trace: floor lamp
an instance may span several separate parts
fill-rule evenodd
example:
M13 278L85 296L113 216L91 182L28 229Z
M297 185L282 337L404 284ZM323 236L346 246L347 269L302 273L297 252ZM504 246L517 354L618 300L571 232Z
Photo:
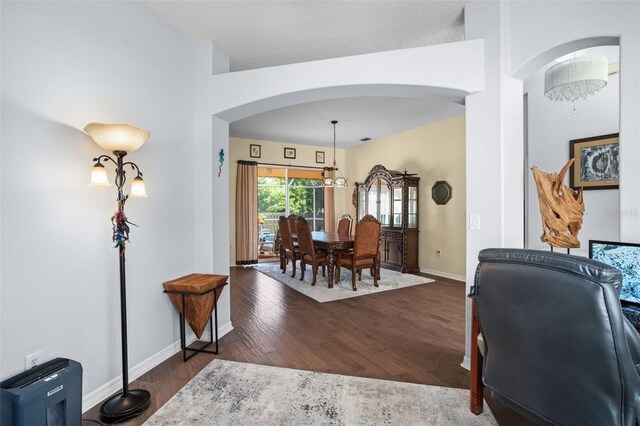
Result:
M113 241L119 253L120 302L121 314L121 328L123 384L121 393L115 395L102 404L100 414L104 421L114 422L137 416L146 410L150 404L150 394L147 390L138 389L130 390L128 384L127 316L126 307L125 246L129 236L129 224L124 211L125 203L129 197L147 197L141 172L135 163L122 161L126 155L140 148L150 136L150 132L132 125L124 123L110 124L90 123L83 130L102 148L113 153L115 159L108 155L101 155L93 159L95 163L92 170L91 186L110 186L105 167L102 163L112 162L116 167L115 183L118 191L117 203L118 207L111 220L113 227ZM125 166L129 167L138 175L133 179L130 194L125 196L122 189L126 181Z

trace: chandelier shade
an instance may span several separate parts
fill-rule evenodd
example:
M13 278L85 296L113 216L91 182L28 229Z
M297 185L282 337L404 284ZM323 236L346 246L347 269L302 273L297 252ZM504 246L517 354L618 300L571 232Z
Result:
M574 102L580 99L586 99L588 96L593 95L607 85L608 79L608 61L606 56L602 55L588 55L569 59L552 66L545 71L545 96L551 100L556 101L569 101Z
M149 131L138 127L128 123L115 123L111 124L99 123L89 123L84 127L84 131L101 147L106 151L117 152L125 152L129 153L137 150L149 139L150 135Z
M330 122L333 126L334 133L333 140L333 164L332 168L325 168L323 172L323 187L331 188L336 187L346 187L348 184L347 179L342 175L338 169L336 161L336 125L338 121L334 120ZM329 176L327 173L331 172Z

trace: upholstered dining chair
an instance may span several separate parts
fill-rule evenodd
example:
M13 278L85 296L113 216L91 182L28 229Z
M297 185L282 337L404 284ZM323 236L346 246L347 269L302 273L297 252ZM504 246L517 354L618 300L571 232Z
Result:
M619 299L621 272L615 268L587 258L543 251L516 249L488 249L480 252L473 293L481 332L477 338L483 356L482 379L495 398L539 423L561 425L637 425L640 405L640 338L634 327L623 316Z
M353 291L357 291L356 282L356 272L358 272L361 281L362 269L370 269L374 280L374 286L378 288L379 264L378 257L380 233L380 223L376 218L371 215L367 215L355 225L354 248L352 252L348 253L340 253L336 261L336 277L339 282L340 278L340 267L350 268L352 275L352 287Z
M338 234L343 235L351 235L352 217L348 214L343 214L340 218L338 222L337 231Z
M301 272L301 276L300 281L304 280L305 270L308 263L312 268L312 286L316 285L317 272L318 266L322 267L323 278L325 275L325 268L327 264L327 257L326 253L316 251L314 247L310 226L304 218L300 216L297 218L296 225L299 246L301 258L300 266Z
M299 247L294 244L290 229L289 220L284 216L280 216L278 223L281 239L281 268L283 273L285 273L288 260L290 259L292 263L292 277L295 277L296 269L296 261L300 259L300 254Z
M298 217L294 214L290 214L287 218L292 236L295 240L297 231L297 226L296 222Z

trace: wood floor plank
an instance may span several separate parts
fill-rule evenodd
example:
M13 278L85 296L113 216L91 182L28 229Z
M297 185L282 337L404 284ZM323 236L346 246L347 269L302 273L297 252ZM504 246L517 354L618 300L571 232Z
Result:
M469 388L469 372L460 366L464 356L465 284L456 281L435 277L433 283L322 304L251 268L231 268L231 316L234 329L220 340L220 359L321 372L460 388ZM133 382L132 386L149 390L152 395L151 407L142 415L121 424L133 426L141 424L216 356L202 353L183 363L179 352ZM530 424L521 417L488 398L500 425L517 425ZM98 419L99 404L83 415L84 419ZM83 425L93 424L85 421Z

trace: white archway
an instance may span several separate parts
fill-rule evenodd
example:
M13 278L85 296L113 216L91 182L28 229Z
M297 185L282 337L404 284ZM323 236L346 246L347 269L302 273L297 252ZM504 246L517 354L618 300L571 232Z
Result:
M221 57L222 52L210 43L201 43L196 49L194 116L194 157L195 253L195 271L229 275L228 251L229 247L229 177L225 166L221 175L217 178L217 158L220 151L227 152L229 141L229 123L256 114L277 108L330 98L369 96L412 97L428 97L463 103L466 96L484 90L484 44L482 39L462 42L393 51L228 73L228 58ZM229 292L218 303L221 328L231 329Z

